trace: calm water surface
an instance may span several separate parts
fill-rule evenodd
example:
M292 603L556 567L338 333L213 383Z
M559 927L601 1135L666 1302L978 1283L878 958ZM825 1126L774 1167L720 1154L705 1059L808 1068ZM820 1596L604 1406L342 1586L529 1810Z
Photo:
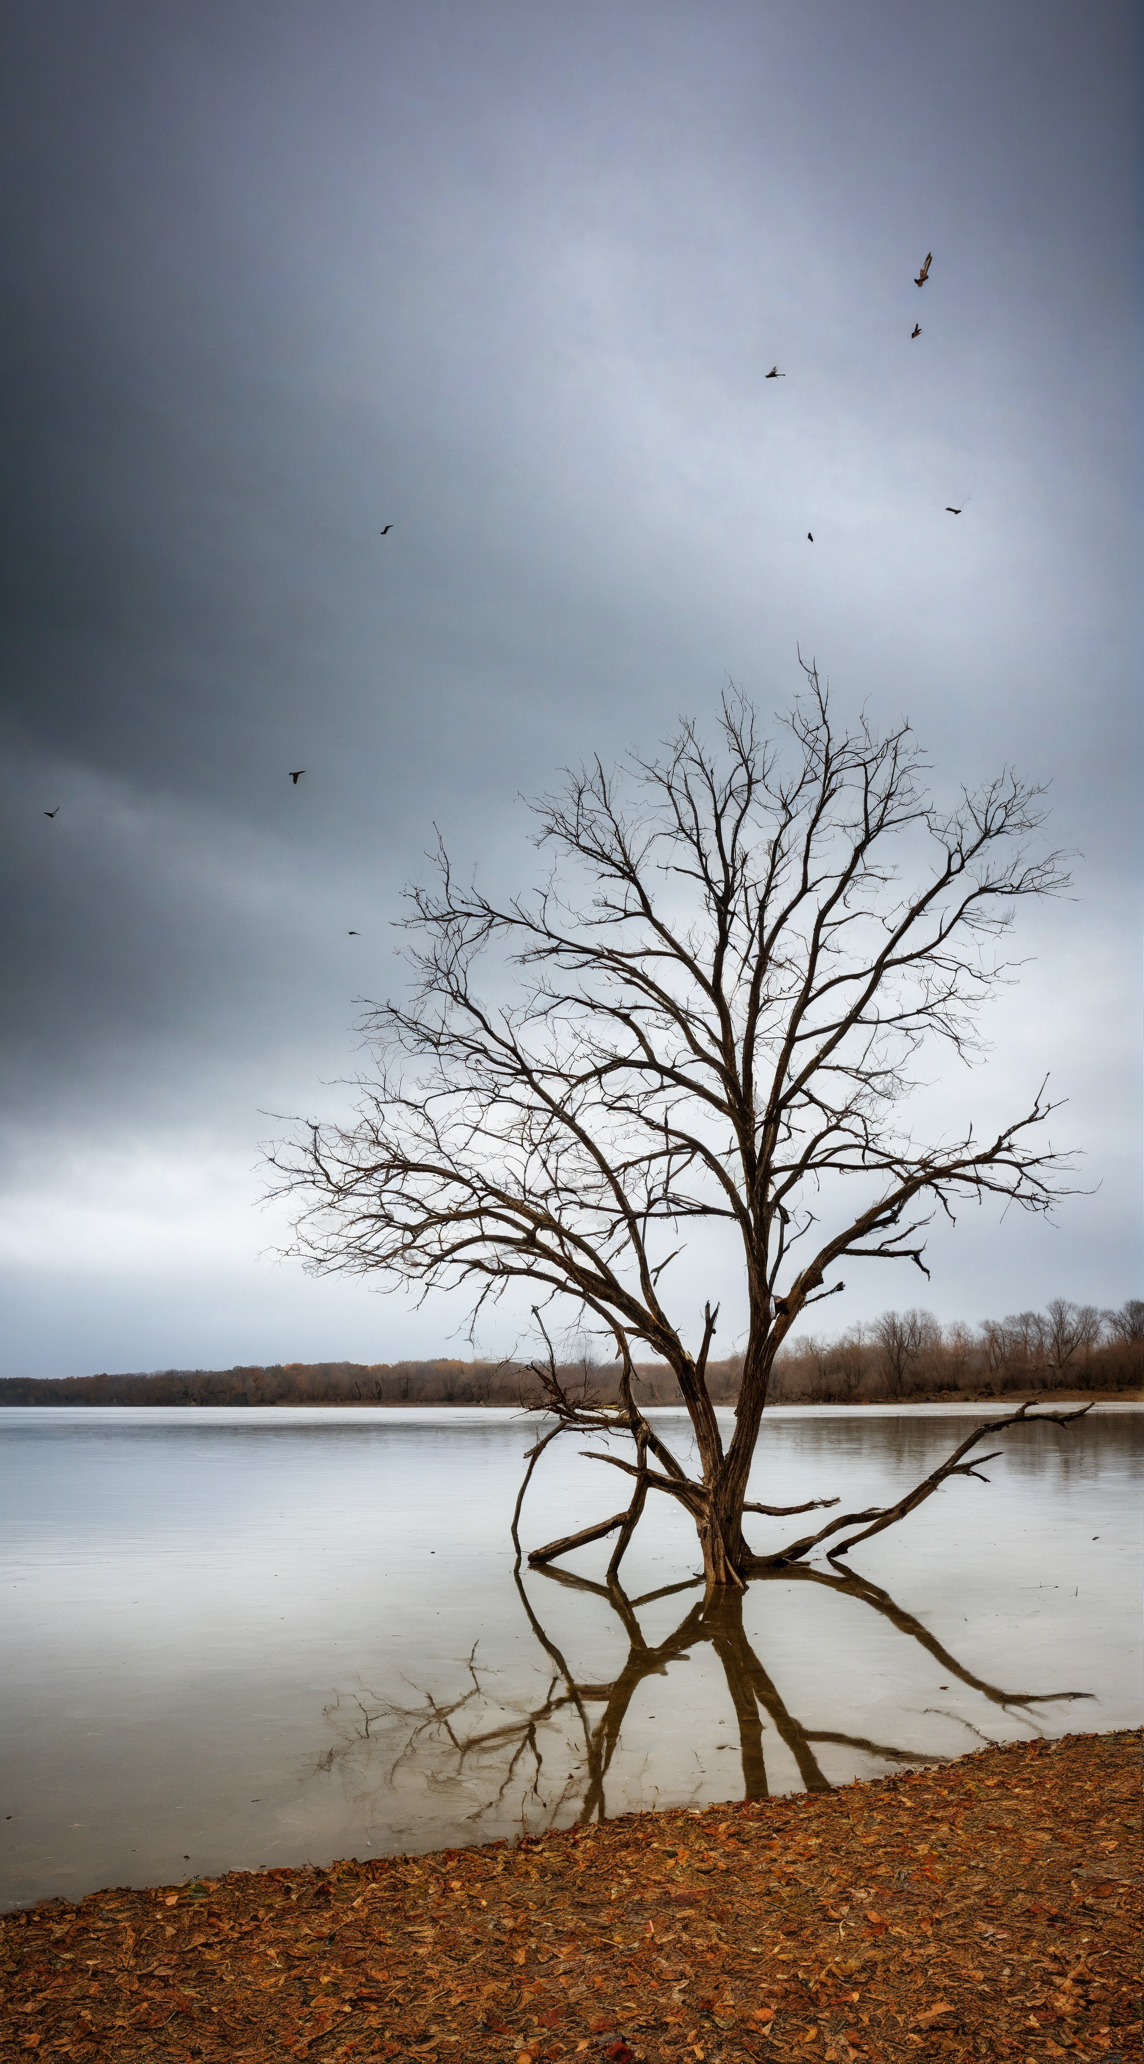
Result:
M601 1589L608 1543L588 1547L551 1574L514 1575L508 1524L532 1428L502 1411L9 1409L0 1413L1 1897L5 1903L257 1867L482 1841L583 1815L820 1787L1003 1740L1140 1724L1143 1412L1102 1406L1077 1428L1009 1431L989 1484L959 1479L902 1525L857 1550L849 1579L825 1565L752 1585L742 1610L704 1615L693 1532L660 1500L624 1563L625 1596ZM909 1486L957 1443L981 1408L917 1408L905 1413L798 1408L769 1414L751 1495L775 1503L836 1494L857 1507ZM579 1459L572 1439L541 1462L522 1524L526 1549L618 1506L611 1473ZM754 1544L772 1549L808 1523L755 1519ZM662 1414L662 1430L684 1447L682 1415Z

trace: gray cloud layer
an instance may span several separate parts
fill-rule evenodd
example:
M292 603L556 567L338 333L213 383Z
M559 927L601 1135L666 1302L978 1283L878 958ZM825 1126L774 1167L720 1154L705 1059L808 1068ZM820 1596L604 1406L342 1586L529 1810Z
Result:
M459 856L508 881L531 865L517 797L587 750L612 755L711 708L728 673L769 710L794 691L796 641L829 672L842 709L913 718L946 789L1009 760L1054 782L1056 837L1083 850L1077 897L1029 930L1038 965L1004 1010L1004 1044L985 1093L1051 1064L1100 1194L1064 1208L1059 1229L969 1227L942 1245L931 1301L968 1317L1063 1292L1114 1300L1137 1288L1134 807L1139 771L1129 561L1135 542L1129 486L1131 19L1128 7L823 5L436 6L51 5L17 20L7 83L4 698L6 1241L13 1372L439 1348L459 1313L410 1314L258 1259L276 1228L252 1210L260 1109L317 1109L353 1058L354 999L394 980L389 918L438 821ZM916 1292L881 1278L855 1290L854 1314ZM929 248L935 265L922 293L910 277Z

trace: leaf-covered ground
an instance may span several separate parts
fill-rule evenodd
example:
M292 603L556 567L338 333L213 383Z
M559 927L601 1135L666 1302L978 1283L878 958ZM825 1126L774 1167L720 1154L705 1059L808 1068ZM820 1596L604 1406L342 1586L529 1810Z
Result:
M169 1889L109 1891L7 1915L2 1928L4 1999L0 2055L106 2060L436 2059L525 2064L566 2057L737 2064L746 2059L1098 2059L1117 2064L1140 2058L1139 1735L1122 1733L992 1749L953 1765L818 1794L704 1809L637 1815L506 1846L227 1877Z

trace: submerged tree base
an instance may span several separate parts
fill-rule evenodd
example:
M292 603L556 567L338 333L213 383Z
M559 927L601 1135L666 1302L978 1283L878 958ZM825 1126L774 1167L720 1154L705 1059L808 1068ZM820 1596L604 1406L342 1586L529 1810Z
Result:
M556 1423L530 1449L510 1528L519 1570L522 1558L519 1528L524 1502L538 1462L551 1442L565 1432L629 1435L634 1445L634 1463L598 1450L585 1450L587 1459L603 1461L635 1480L630 1506L577 1532L551 1541L529 1552L529 1566L542 1569L571 1552L615 1533L617 1537L606 1572L609 1584L617 1581L620 1564L644 1514L649 1488L673 1498L694 1520L702 1553L705 1585L709 1600L724 1590L742 1592L751 1579L804 1564L820 1549L835 1567L858 1544L900 1523L953 1478L970 1476L986 1482L981 1465L996 1458L1001 1449L967 1459L981 1441L1017 1425L1044 1424L1067 1427L1088 1415L1093 1399L1068 1412L1035 1409L1044 1402L1040 1395L1024 1402L1015 1411L981 1421L933 1471L892 1504L842 1513L767 1555L754 1554L742 1536L742 1519L746 1514L787 1517L838 1505L836 1496L785 1506L745 1501L742 1487L729 1509L719 1498L719 1482L689 1478L634 1399L629 1368L624 1368L620 1408L605 1407L588 1393L573 1395L558 1373L550 1341L547 1362L531 1365L545 1392L545 1403L529 1408L552 1415Z
M822 1793L589 1823L520 1844L221 1878L163 1890L98 1892L75 1906L54 1900L3 1921L3 2055L271 2064L280 2059L488 2058L490 2064L545 2064L580 2053L616 2064L757 2064L758 2059L1016 2059L1101 2058L1112 2064L1140 2058L1139 1732L991 1748L954 1764Z

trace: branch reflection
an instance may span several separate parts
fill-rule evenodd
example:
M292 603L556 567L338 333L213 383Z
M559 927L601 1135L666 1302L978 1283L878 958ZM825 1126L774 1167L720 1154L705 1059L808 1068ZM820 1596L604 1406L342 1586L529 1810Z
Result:
M476 1644L466 1663L466 1687L448 1703L427 1692L411 1707L366 1690L338 1697L325 1711L339 1738L316 1767L376 1787L378 1751L384 1756L387 1787L416 1775L434 1796L426 1815L426 1833L445 1842L441 1820L451 1820L464 1839L481 1839L475 1823L496 1821L519 1804L516 1821L532 1832L555 1824L608 1818L608 1779L636 1693L648 1678L668 1677L707 1645L719 1662L736 1722L743 1798L762 1799L770 1795L765 1738L767 1722L792 1759L805 1789L820 1792L832 1788L818 1754L825 1744L892 1766L949 1761L931 1747L882 1742L847 1730L810 1727L793 1712L751 1642L743 1611L759 1583L810 1584L853 1600L885 1620L934 1659L944 1673L996 1708L1015 1709L1034 1727L1036 1706L1089 1698L1081 1691L1039 1692L1001 1687L970 1670L884 1589L854 1572L797 1565L754 1579L746 1594L723 1589L706 1600L701 1576L631 1599L616 1578L601 1583L553 1565L531 1572L529 1589L518 1567L513 1578L529 1627L550 1665L543 1697L526 1704L500 1693L496 1671L478 1664ZM543 1621L538 1601L544 1583L595 1598L622 1630L627 1652L619 1670L605 1683L584 1680ZM700 1593L665 1638L649 1640L639 1615L662 1600L693 1591ZM690 1702L685 1695L670 1702L676 1731L687 1725ZM703 1743L692 1744L702 1772ZM631 1798L617 1801L613 1810L630 1810ZM987 1738L961 1715L962 1723L981 1739Z

